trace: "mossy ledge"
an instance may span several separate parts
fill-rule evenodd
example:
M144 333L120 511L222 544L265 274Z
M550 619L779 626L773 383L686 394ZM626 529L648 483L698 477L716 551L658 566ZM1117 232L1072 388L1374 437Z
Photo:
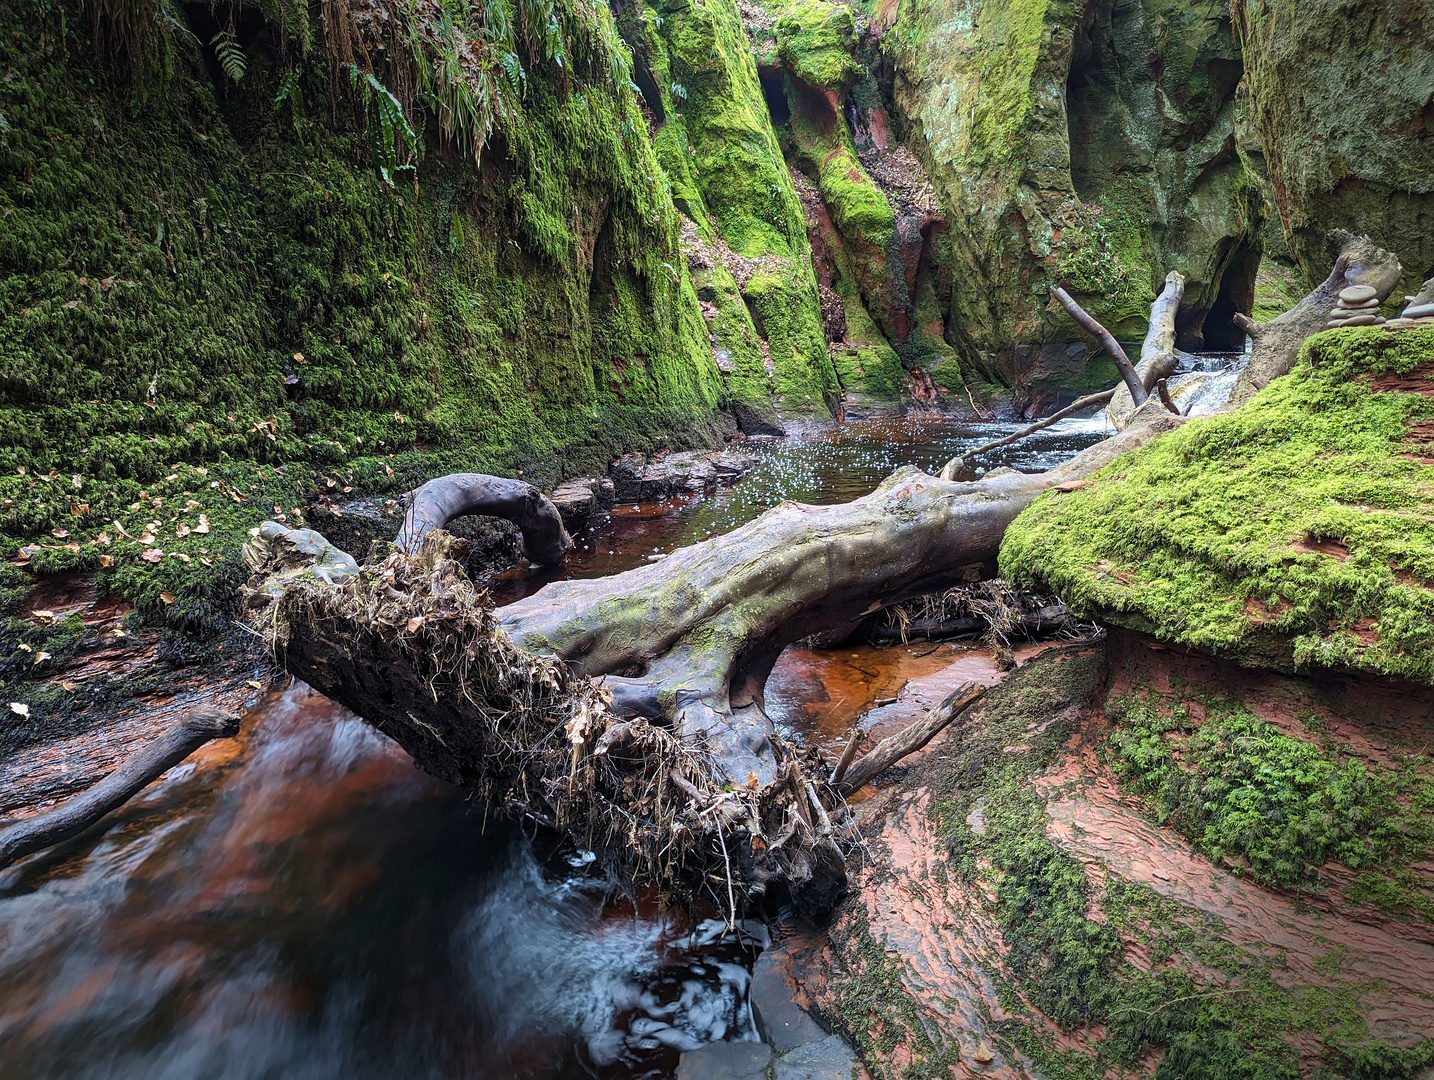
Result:
M1046 493L1022 514L1006 533L1000 559L1003 575L1023 584L1048 588L1083 610L1172 641L1277 667L1354 669L1434 683L1434 519L1434 461L1426 444L1434 411L1434 328L1393 331L1361 328L1323 332L1307 341L1295 371L1274 382L1239 410L1195 421L1106 467L1078 491Z

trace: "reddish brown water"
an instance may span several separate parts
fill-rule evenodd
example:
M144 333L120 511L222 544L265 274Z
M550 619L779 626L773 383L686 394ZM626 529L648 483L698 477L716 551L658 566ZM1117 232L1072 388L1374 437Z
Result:
M394 744L322 697L297 684L271 696L247 719L240 738L205 748L81 839L0 873L0 1080L95 1078L127 1080L375 1080L672 1076L680 1051L715 1039L755 1039L745 988L763 928L724 940L718 919L693 925L675 913L611 902L603 884L587 874L583 854L532 841L418 770ZM584 533L568 574L606 575L749 519L783 497L827 503L864 495L898 464L932 467L993 431L930 421L855 425L778 445L751 478L714 496L615 508L610 521ZM855 721L878 736L914 718L966 678L995 679L989 656L966 646L786 650L768 684L768 709L784 734L836 751ZM541 586L544 579L524 569L494 591L505 601ZM1044 467L1090 438L1079 433L1045 449Z
M85 838L0 875L0 1077L205 1078L670 1076L681 1050L720 1038L756 1038L744 996L755 943L721 939L721 921L692 924L678 913L607 903L602 883L582 874L579 853L540 851L513 827L485 820L481 807L419 772L396 745L299 683L273 696L247 720L239 739L202 750Z

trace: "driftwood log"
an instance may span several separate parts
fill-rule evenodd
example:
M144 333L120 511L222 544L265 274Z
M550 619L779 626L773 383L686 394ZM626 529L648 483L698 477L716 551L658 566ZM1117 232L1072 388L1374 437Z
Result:
M1332 235L1333 268L1327 278L1294 307L1266 323L1256 324L1244 314L1236 314L1235 321L1253 340L1251 359L1237 381L1229 402L1229 407L1238 407L1276 378L1289 373L1306 338L1325 329L1341 290L1352 285L1366 285L1374 288L1381 303L1390 295L1400 280L1402 268L1397 256L1377 247L1366 237L1358 237L1339 231Z
M456 568L456 542L437 526L459 512L512 506L479 477L429 484L432 500L416 500L400 544L391 554L338 584L292 576L278 592L249 584L254 617L290 670L397 739L424 769L483 795L489 805L566 829L631 880L672 881L686 874L720 905L779 883L804 907L822 908L832 903L846 878L833 811L841 802L820 761L781 740L765 711L764 686L781 650L802 638L843 632L890 605L996 575L997 552L1008 524L1044 490L1074 483L1185 421L1152 396L1136 406L1132 396L1120 433L1042 475L1000 471L978 482L957 482L903 467L866 497L831 507L785 502L734 531L673 552L661 561L606 578L561 581L496 612ZM1145 394L1174 368L1173 323L1184 281L1173 273L1152 311L1152 327L1134 376ZM842 784L872 772L891 754L885 751L858 774L850 766ZM923 740L920 728L888 750Z
M1013 444L1070 416L1105 405L1118 429L1123 428L1136 407L1147 399L1151 390L1175 371L1178 355L1175 349L1175 318L1184 294L1184 276L1172 270L1167 276L1163 290L1152 306L1150 324L1142 349L1140 362L1134 367L1113 336L1061 289L1054 290L1057 299L1080 325L1093 333L1115 359L1124 381L1117 387L1098 393L1084 396L1044 418L1012 434L969 450L947 462L940 473L942 479L952 479L979 456L992 450ZM1139 387L1139 402L1132 398L1130 386ZM1167 405L1168 411L1179 414L1173 405Z
M77 836L130 799L150 783L210 740L237 735L240 720L212 707L196 707L188 710L174 727L120 764L116 770L85 791L53 809L22 820L0 831L0 869L27 855Z

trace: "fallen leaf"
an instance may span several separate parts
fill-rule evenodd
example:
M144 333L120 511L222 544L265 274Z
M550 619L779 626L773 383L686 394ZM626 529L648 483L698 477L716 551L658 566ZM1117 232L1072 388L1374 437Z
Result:
M64 309L73 309L77 307L78 301L76 300L72 300L63 304Z
M1063 482L1055 486L1055 490L1063 492L1069 492L1081 489L1089 485L1090 481L1085 479L1077 479Z
M199 516L199 523L191 530L197 534L207 534L210 530L210 526L206 516L202 512Z
M77 474L71 476L72 485L78 490L82 488L83 484L83 480L81 476Z
M169 557L176 558L185 563L189 563L191 560L190 556L184 553L171 552Z
M73 542L63 545L63 549L77 554L80 550L80 544Z
M10 710L23 718L28 718L30 714L30 710L27 704L16 702L10 702Z
M407 632L413 633L420 629L424 622L424 616L416 616L411 618L407 622Z
M60 681L55 684L58 685L67 692L72 692L78 689L78 684L70 681Z
M177 537L181 538L189 535L191 530L186 524L181 523L177 525L175 532Z
M103 546L108 546L112 543L112 539L107 531L102 531L95 539L93 542L98 545Z
M58 527L51 530L51 534L57 538L61 538L62 539L69 536L69 532L62 527Z
M200 561L203 565L208 566L213 566L213 560L209 558L205 557L201 557Z
M161 549L155 548L148 548L141 557L144 560L153 563L157 563L164 557L164 553Z
M34 609L31 616L42 621L55 618L54 612L48 609Z
M137 538L137 542L142 544L149 545L153 544L156 539L155 535L149 530L145 530L139 538Z
M202 476L207 475L208 471L207 467L199 466L194 470Z
M123 638L128 636L126 631L123 628L115 627L112 632L115 637L119 638Z
M200 506L199 502L192 499L186 500L185 508L185 512L196 509Z
M50 659L52 654L46 651L42 651L35 654L33 664L37 665L46 660Z
M107 568L113 565L114 561L113 555L103 554L100 556L99 563L101 568Z
M107 292L115 286L116 280L115 276L113 275L100 279L99 284L102 292Z
M25 643L20 643L18 646L19 649L29 653L34 651L31 646Z
M168 605L173 603L175 598L172 593L166 590L161 593L159 597L161 601Z
M251 679L247 681L247 685L257 690L263 691L264 687L260 682L256 680Z
M165 482L171 482L177 479L177 474L172 474L165 476Z
M69 509L72 516L82 516L89 513L90 507L88 503L72 503Z

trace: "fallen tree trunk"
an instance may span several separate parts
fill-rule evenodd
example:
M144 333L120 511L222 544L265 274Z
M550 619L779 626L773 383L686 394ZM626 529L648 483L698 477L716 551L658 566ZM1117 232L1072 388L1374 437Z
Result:
M1396 256L1377 247L1366 237L1356 237L1342 231L1331 238L1336 246L1334 265L1328 277L1293 308L1267 323L1256 324L1244 314L1236 314L1235 321L1253 340L1251 359L1237 381L1229 401L1229 408L1238 407L1274 379L1286 374L1292 369L1304 340L1313 334L1324 330L1341 290L1354 284L1373 287L1380 302L1388 297L1400 280L1402 268Z
M898 762L926 745L950 724L956 716L982 699L986 692L986 687L973 682L968 682L953 692L921 719L901 731L882 740L867 754L856 761L838 777L834 774L833 783L842 795L850 795Z
M159 776L186 758L202 745L216 738L231 737L239 732L239 720L215 708L197 707L188 710L176 726L119 765L116 770L82 793L51 810L20 821L0 831L0 869L25 856L78 835L126 802Z
M750 896L779 881L802 907L829 906L845 880L838 832L827 811L839 802L814 751L802 754L779 737L764 708L764 685L780 652L794 641L847 628L893 604L995 576L998 549L1008 524L1043 491L1078 481L1181 422L1152 398L1136 409L1126 430L1045 474L996 473L978 482L955 482L903 467L866 497L831 507L785 502L735 531L676 551L655 563L602 579L559 581L497 612L457 569L458 542L431 524L475 500L450 494L484 487L470 481L433 489L445 495L406 526L404 548L339 584L289 577L275 605L260 573L249 588L256 619L288 669L396 738L425 770L481 795L490 805L565 829L631 882L687 880L710 889L717 866L728 878L712 899L723 908L728 887ZM289 565L281 536L252 556Z

